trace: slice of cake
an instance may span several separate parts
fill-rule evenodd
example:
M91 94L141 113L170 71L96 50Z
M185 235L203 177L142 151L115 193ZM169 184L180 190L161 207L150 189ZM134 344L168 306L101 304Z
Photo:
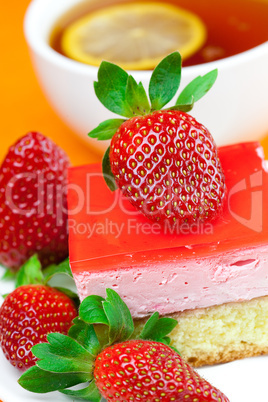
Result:
M70 263L81 300L90 294L105 295L105 288L113 288L122 296L137 320L157 310L162 315L174 315L180 322L173 334L173 343L187 360L194 365L211 364L268 352L268 294L268 211L265 207L268 202L268 171L262 149L258 143L247 143L219 148L219 154L225 176L228 191L223 214L217 221L193 226L161 227L156 223L152 223L134 209L119 191L112 193L107 187L102 176L100 164L72 168L69 172L69 207Z

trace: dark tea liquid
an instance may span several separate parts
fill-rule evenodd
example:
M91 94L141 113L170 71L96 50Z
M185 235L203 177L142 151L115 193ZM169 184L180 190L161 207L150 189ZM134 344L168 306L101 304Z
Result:
M240 53L263 43L268 40L268 0L167 0L166 3L170 3L189 10L196 14L202 19L206 26L207 30L207 40L203 47L191 57L183 61L183 65L186 66L205 63L227 57ZM75 20L89 12L98 9L107 5L116 4L124 2L134 2L132 1L117 1L107 0L105 1L93 1L89 3L85 1L68 12L57 23L51 35L50 42L51 47L58 52L64 55L61 46L61 38L65 28Z

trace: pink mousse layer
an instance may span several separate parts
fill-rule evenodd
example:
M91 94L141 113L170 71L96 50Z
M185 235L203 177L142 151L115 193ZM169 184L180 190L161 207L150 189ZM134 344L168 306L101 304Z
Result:
M122 295L134 317L141 317L147 315L151 312L157 311L161 314L169 314L173 312L211 306L229 302L247 300L268 294L268 247L264 246L221 254L214 257L201 258L193 260L168 260L160 266L149 262L142 267L133 266L129 269L124 269L101 272L84 272L74 275L79 294L82 299L90 294L97 294L104 297L106 287L111 288Z
M149 262L142 267L134 266L130 269L123 269L100 272L84 272L74 275L79 294L82 299L90 294L96 294L106 297L105 289L108 287L113 289L123 296L134 317L141 317L147 315L151 312L157 311L163 315L185 310L211 306L229 302L247 300L268 294L268 246L246 249L222 254L212 257L189 260L168 260L160 266Z
M81 300L91 294L106 295L106 288L113 288L121 295L135 317L141 317L155 311L163 314L255 298L268 294L268 174L261 147L256 142L220 148L220 155L226 178L228 193L222 217L211 226L200 227L198 233L164 233L133 209L118 192L112 193L108 190L100 174L100 166L92 165L71 169L69 176L71 186L68 197L70 213L69 218L70 240L70 264Z

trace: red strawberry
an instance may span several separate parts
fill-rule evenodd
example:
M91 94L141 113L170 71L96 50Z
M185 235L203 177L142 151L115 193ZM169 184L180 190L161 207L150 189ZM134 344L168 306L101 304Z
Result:
M33 392L44 393L57 390L72 397L99 402L104 398L108 401L127 402L135 401L154 402L186 401L191 402L229 402L228 398L221 392L199 376L182 358L176 351L167 345L171 341L167 335L177 326L177 321L167 317L162 317L156 312L148 319L140 333L135 335L140 338L130 340L134 333L134 324L128 307L114 290L106 289L107 295L106 299L95 295L89 296L82 301L79 310L79 317L74 320L74 325L69 329L68 337L60 334L49 334L47 338L49 343L34 345L33 352L38 359L36 365L23 374L19 380L19 384L26 389ZM84 387L74 390L69 388L82 382Z
M202 77L198 77L184 88L173 107L162 109L175 95L180 85L181 69L181 59L179 53L175 52L166 57L154 70L149 85L150 104L142 84L136 82L134 78L119 67L103 61L99 69L98 80L95 84L95 91L98 98L109 110L130 119L111 119L104 122L88 134L92 137L101 140L111 139L111 147L106 152L103 162L103 171L107 183L112 190L117 189L110 177L114 177L115 182L134 206L152 220L164 224L191 224L215 219L220 215L225 197L225 180L215 143L209 131L186 112L191 110L195 101L199 100L213 85L218 72L214 70Z
M5 355L12 365L23 370L34 365L37 359L31 352L32 346L42 342L46 342L46 337L48 333L55 332L60 332L67 335L68 330L72 324L72 320L76 317L77 311L73 301L65 294L51 287L42 285L26 285L19 287L7 296L0 309L0 344Z
M43 264L46 265L52 262L58 262L64 259L68 253L67 222L67 215L66 211L67 205L66 196L64 192L67 181L67 169L69 165L69 161L64 151L43 135L36 132L30 132L11 146L0 170L0 227L1 231L0 246L0 263L13 269L17 269L32 255L37 252Z
M199 220L212 220L221 212L225 191L224 178L216 146L212 137L208 130L191 116L183 112L174 110L175 111L158 111L146 116L135 117L122 124L112 139L110 155L111 168L118 186L136 208L141 210L148 218L162 223L166 221L191 224Z
M169 347L161 343L148 341L133 340L111 346L103 350L97 357L94 372L94 376L97 386L103 397L110 401L117 401L121 402L130 401L171 402L169 401L210 402L225 402L229 401L224 394L205 380L196 372L173 350Z

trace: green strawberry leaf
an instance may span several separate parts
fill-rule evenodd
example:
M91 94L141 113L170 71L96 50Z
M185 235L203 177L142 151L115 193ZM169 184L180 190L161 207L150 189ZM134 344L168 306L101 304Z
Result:
M183 104L178 103L177 105L169 108L166 110L177 110L185 112L187 112L191 111L194 105L194 98L192 95L191 103Z
M126 100L126 92L128 76L128 73L118 66L112 63L105 61L103 61L100 66L98 72L98 81L94 82L94 87L96 95L102 104L109 110L119 115L126 117L133 117L132 112Z
M122 124L125 120L123 119L109 119L99 124L96 128L89 132L88 136L92 138L96 138L99 140L107 140L111 139L116 132L117 130Z
M57 286L54 287L54 288L67 295L69 298L74 300L78 298L78 297L77 293L76 293L71 290L70 289ZM80 303L79 304L80 306Z
M101 394L98 390L94 380L92 381L91 381L87 387L80 390L60 390L60 392L66 395L75 397L76 398L92 402L100 402L102 398Z
M3 280L7 280L7 281L11 280L15 280L17 275L17 272L14 272L9 269L6 269L3 275L0 279Z
M70 266L69 258L67 258L59 264L58 265L54 264L53 264L49 266L43 270L44 279L45 283L46 283L54 277L55 275L60 274L64 274L70 277L70 278L74 278L73 277Z
M145 325L139 337L141 339L148 340L157 341L161 342L176 326L177 324L177 320L171 318L165 317L159 318L159 313L155 312L148 320L145 324Z
M192 102L192 98L193 96L195 102L202 98L211 88L215 82L218 74L218 70L214 69L208 73L203 76L199 76L197 77L186 86L180 94L176 102L176 105L185 104L191 104Z
M171 342L171 341L170 337L167 336L161 339L164 341L162 342L169 346Z
M143 328L141 334L140 332L139 338L145 340L151 339L150 337L152 333L152 337L153 335L153 331L154 327L159 319L159 314L158 312L154 312L146 322Z
M157 340L162 343L163 343L168 346L172 349L177 353L180 355L180 352L177 350L179 349L177 349L171 345L171 340L170 338L166 336L167 337L165 337L160 340Z
M132 317L129 310L127 306L120 297L115 291L111 289L106 289L107 296L106 301L103 302L103 308L107 317L109 324L109 344L113 344L115 342L122 342L130 338L134 331L134 325Z
M81 383L84 383L88 381L88 374L80 373L56 373L43 370L36 366L33 366L26 371L20 378L18 382L23 388L29 391L36 393L45 393L63 389L71 387Z
M88 324L83 321L78 317L76 317L73 321L74 325L69 329L68 335L82 345L91 355L95 356L100 353L101 349L101 345L100 344L93 325L92 324Z
M81 315L73 320L74 325L69 330L69 336L58 333L47 334L47 343L35 345L32 349L33 354L38 358L36 365L25 372L19 380L19 384L27 390L38 393L44 393L58 390L66 395L93 402L100 402L101 398L93 379L94 362L96 357L107 344L107 340L109 336L109 344L116 342L124 342L132 337L134 330L134 324L129 309L117 293L111 289L106 289L107 295L106 299L96 295L88 296L81 304L79 314ZM159 318L159 313L154 313L146 323L139 338L158 341L170 345L170 339L166 336L176 325L177 321L170 318ZM83 389L76 390L68 389L80 383L87 383ZM103 337L103 328L106 332ZM94 324L105 324L92 326Z
M19 270L16 277L15 286L17 288L24 285L33 284L42 284L44 283L44 279L42 271L42 267L37 255L35 254L26 261Z
M175 95L179 87L181 79L181 57L179 52L174 52L169 55L165 58L157 65L152 74L149 84L149 98L150 96L152 110L159 110L163 108Z
M103 301L105 301L105 299L99 296L94 295L90 295L83 300L80 306L79 313L80 318L86 323L93 324L103 324L108 325L108 320L105 313L103 309Z
M145 115L149 113L150 111L150 106L148 98L145 90L142 83L137 84L137 83L134 78L130 75L128 78L126 92L126 101L128 102L129 106L132 110L133 116L138 115Z
M117 185L116 185L114 176L111 169L110 159L109 155L110 151L110 147L109 146L105 153L102 162L102 170L104 179L107 185L111 191L113 191L117 190Z
M36 363L37 366L43 370L60 373L80 372L87 373L87 381L91 378L92 367L94 360L93 356L83 347L71 337L58 333L52 333L47 335L48 343L38 344L32 347L33 354L39 359Z

